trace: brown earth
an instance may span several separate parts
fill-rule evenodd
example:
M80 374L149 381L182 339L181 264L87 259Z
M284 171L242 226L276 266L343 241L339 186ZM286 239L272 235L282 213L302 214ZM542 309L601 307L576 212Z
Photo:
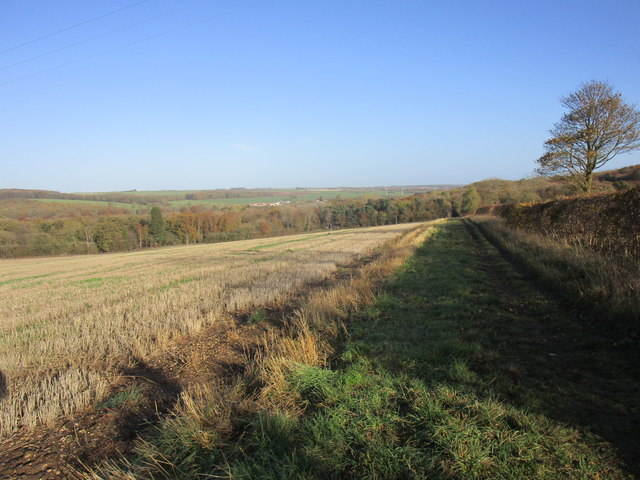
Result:
M177 400L180 392L192 382L207 378L218 377L223 381L242 371L247 360L259 345L267 327L246 324L242 315L235 315L213 325L196 337L186 338L179 342L169 351L163 352L147 364L141 362L134 368L123 370L114 383L106 400L71 417L62 419L55 425L48 427L44 426L33 429L24 428L0 441L0 479L40 480L78 478L78 472L105 459L131 451L136 437L171 409ZM137 392L133 400L127 400L111 408L109 399L117 399L132 391Z

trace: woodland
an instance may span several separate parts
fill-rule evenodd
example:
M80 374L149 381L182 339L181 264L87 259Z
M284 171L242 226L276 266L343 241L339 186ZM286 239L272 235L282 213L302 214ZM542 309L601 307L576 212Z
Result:
M544 201L577 194L577 187L566 177L558 176L553 178L537 177L516 181L489 179L461 187L395 197L378 196L363 194L359 197L345 199L341 194L332 200L318 201L301 200L279 205L251 206L252 199L271 195L269 191L221 190L194 192L125 192L94 194L72 194L49 191L5 189L0 191L0 259L30 256L116 252L168 245L221 242L333 229L377 226L434 220L467 214L482 205ZM594 183L594 192L624 190L640 184L640 165L598 173ZM216 198L244 198L247 203L227 206L212 205L205 202ZM169 201L191 200L190 206L177 207Z

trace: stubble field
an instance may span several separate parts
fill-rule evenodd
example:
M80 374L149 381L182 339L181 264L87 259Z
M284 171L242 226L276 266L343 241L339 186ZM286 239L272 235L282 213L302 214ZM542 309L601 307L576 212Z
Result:
M263 307L283 305L302 286L324 281L342 265L357 261L388 241L414 228L414 224L297 236L106 255L7 260L0 263L0 435L7 435L20 427L52 422L61 415L72 413L100 399L119 372L166 348L179 338L194 334L228 313L247 312Z

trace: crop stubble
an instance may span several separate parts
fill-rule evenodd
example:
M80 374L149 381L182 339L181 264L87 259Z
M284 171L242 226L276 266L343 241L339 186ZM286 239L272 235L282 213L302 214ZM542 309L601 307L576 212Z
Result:
M230 312L246 311L264 306L284 303L300 287L327 279L340 265L356 261L387 241L413 228L416 224L379 227L322 234L302 235L277 239L265 239L105 255L9 260L0 262L0 421L0 435L7 435L19 427L52 422L61 415L72 413L101 398L109 384L121 369L131 366L168 347L179 337L192 335Z

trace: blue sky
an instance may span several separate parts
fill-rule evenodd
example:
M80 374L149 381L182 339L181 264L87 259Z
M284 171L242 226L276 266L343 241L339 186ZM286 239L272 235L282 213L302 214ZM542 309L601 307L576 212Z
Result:
M422 0L208 0L0 0L0 188L41 188L68 192L246 187L351 186L406 184L461 184L492 177L515 179L531 176L550 128L563 114L558 99L589 79L608 80L629 102L640 105L640 2L633 0L486 1L429 2ZM618 157L609 164L611 168L640 163L640 152ZM102 18L42 39L47 35L98 17Z

